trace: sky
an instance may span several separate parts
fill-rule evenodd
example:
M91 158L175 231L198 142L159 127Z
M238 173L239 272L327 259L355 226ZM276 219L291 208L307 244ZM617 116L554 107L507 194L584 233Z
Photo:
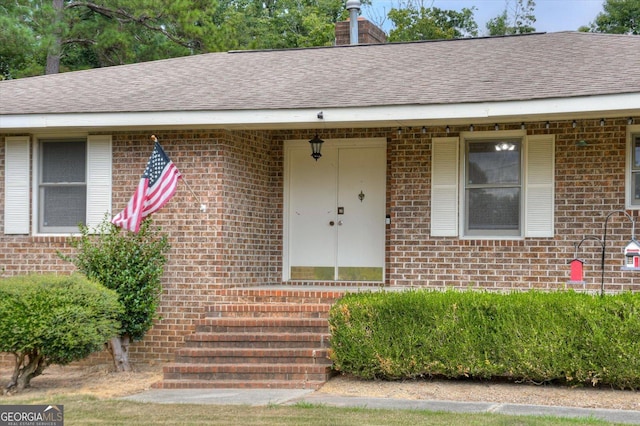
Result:
M534 26L537 32L544 32L573 31L594 21L598 13L602 12L604 0L535 0L536 5L534 11L536 19ZM486 22L502 13L507 5L507 0L424 0L424 6L458 11L464 8L475 6L474 16L478 25L479 35L486 35ZM363 7L363 15L373 22L379 22L379 17L384 16L393 6L398 7L398 0L372 0L373 6L371 10L367 7ZM388 31L389 22L385 22L383 30ZM511 7L516 4L516 0L510 0Z

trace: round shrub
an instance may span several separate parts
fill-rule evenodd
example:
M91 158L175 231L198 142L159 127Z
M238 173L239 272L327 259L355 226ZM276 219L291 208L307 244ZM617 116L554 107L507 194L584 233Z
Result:
M66 364L86 357L92 353L103 349L105 342L117 334L120 328L118 317L122 311L122 307L115 292L79 274L69 275L47 275L17 276L0 280L0 352L12 353L17 359L13 379L6 389L27 387L31 378L38 375L50 364Z

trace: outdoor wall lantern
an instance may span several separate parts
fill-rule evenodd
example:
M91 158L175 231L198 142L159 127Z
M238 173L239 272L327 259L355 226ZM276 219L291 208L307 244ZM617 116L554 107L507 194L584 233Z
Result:
M310 140L309 139L310 146L311 144L312 153L311 155L316 161L322 156L321 151L321 147L324 142L323 140L319 138L317 134L316 134L314 138Z
M503 142L495 145L495 150L498 151L514 151L516 146L512 143Z

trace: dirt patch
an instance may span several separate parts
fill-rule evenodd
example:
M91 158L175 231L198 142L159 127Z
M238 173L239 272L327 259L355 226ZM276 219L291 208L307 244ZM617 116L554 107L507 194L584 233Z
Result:
M115 373L111 366L102 365L98 366L85 366L75 365L61 366L53 365L44 370L43 374L32 379L31 386L16 396L41 396L55 394L86 394L105 399L124 396L142 392L150 389L152 384L158 382L162 379L162 366L158 364L144 364L136 366L132 372ZM0 383L3 390L10 379L12 371L4 367L0 372ZM4 396L0 395L0 401L11 396Z
M640 394L636 391L626 391L601 388L570 388L561 386L449 380L423 380L390 382L386 381L366 381L344 376L339 376L332 379L319 390L319 392L349 396L361 396L365 395L373 397L411 399L488 402L522 404L567 406L572 407L640 410Z
M366 381L347 376L337 376L325 384L318 392L349 396L365 396L387 398L491 402L502 403L569 406L574 407L620 409L640 411L640 394L636 391L626 391L602 388L569 388L560 386L486 382L435 380L395 381ZM114 398L138 393L151 389L152 384L162 381L162 364L142 364L136 366L133 372L125 373L114 373L110 365L92 366L77 365L63 366L52 366L46 369L42 375L33 379L30 388L15 396L36 397L59 394L79 394L90 395L103 399ZM3 367L0 371L0 382L3 389L9 380L12 370ZM0 396L0 403L7 402L12 396Z

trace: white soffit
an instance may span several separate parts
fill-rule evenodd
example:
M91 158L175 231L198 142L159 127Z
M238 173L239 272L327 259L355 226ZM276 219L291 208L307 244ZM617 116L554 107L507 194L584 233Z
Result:
M210 128L234 128L273 129L330 127L369 127L417 124L443 124L497 122L539 120L569 119L590 117L595 118L640 114L640 93L502 102L431 105L373 106L350 108L208 111L121 112L0 115L0 131L74 129L183 128L187 127ZM317 116L321 110L323 119Z

